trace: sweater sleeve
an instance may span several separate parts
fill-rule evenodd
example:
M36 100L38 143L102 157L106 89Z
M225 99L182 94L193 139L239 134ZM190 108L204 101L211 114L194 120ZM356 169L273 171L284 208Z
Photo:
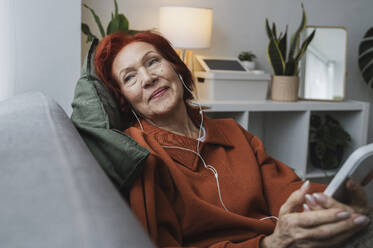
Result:
M304 182L300 179L290 167L283 163L273 158L266 153L263 143L258 137L254 136L245 130L243 130L247 139L255 154L261 172L263 187L263 192L267 201L270 213L275 216L278 216L280 207L284 204L292 192L300 188ZM324 191L325 185L315 183L311 183L310 193Z

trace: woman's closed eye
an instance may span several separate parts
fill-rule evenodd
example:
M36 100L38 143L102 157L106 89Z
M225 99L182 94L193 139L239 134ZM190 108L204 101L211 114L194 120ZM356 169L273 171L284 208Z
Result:
M147 65L149 67L154 65L158 63L159 61L159 59L157 58L152 58L148 60Z
M134 73L130 73L130 74L125 75L123 79L123 82L126 83L133 81L134 81L135 77Z

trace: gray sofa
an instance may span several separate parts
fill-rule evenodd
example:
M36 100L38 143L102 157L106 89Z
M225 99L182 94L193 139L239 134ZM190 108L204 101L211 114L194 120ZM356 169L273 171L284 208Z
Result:
M116 247L154 247L150 239L128 207L126 203L91 154L69 118L58 104L43 94L35 92L16 96L0 103L0 157L1 161L0 172L0 239L1 247L13 248L17 247L60 248L85 247L89 248Z

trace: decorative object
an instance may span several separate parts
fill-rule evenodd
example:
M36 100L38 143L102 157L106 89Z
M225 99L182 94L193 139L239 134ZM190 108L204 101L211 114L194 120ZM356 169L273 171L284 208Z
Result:
M249 70L254 70L255 68L255 62L254 60L256 57L257 56L250 51L242 51L238 56L239 59L245 67Z
M196 55L195 72L196 82L195 80L197 94L199 99L208 100L235 100L258 101L262 101L266 100L269 83L271 79L270 75L266 73L255 74L245 68L241 61L237 58L223 57L215 57Z
M277 101L296 101L298 100L299 78L298 76L279 76L275 75L277 76L273 76L272 80L271 99Z
M307 47L314 37L315 31L313 31L299 47L299 41L301 32L306 28L307 17L302 3L302 20L300 25L296 32L292 36L290 42L290 48L288 53L287 50L287 25L285 32L277 35L277 30L275 22L270 29L268 19L266 19L266 30L269 40L269 44L267 50L267 58L274 71L274 74L272 82L272 100L281 101L296 101L298 96L298 90L293 90L298 88L298 79L293 79L287 84L288 90L285 87L284 79L285 80L292 77L298 78L298 64ZM284 91L289 91L285 95ZM288 78L284 78L283 76L288 76ZM277 86L277 84L281 84L281 86Z
M124 14L118 12L118 7L117 0L114 0L114 4L115 8L114 13L111 14L111 20L108 25L105 32L100 19L92 8L85 4L82 5L86 8L89 9L99 29L102 38L110 34L115 32L120 31L132 34L139 32L139 31L129 29L129 22L127 18L126 18ZM96 38L98 40L97 36L92 33L89 27L86 23L82 23L81 26L82 31L87 37L86 43L91 42Z
M299 83L299 98L309 100L337 101L341 101L345 99L346 77L347 40L348 37L346 28L338 26L307 26L300 36L303 41L313 30L318 29L311 43L301 60L301 63L299 75L300 80Z
M185 49L201 49L210 47L212 24L212 9L208 8L197 8L177 6L165 6L160 8L160 15L159 30L172 44L176 48L180 48L183 61L186 62L186 56Z
M342 159L344 150L351 140L350 136L342 127L338 121L331 116L326 114L324 118L318 115L314 114L311 116L310 135L309 139L310 147L310 160L313 166L324 169L334 169L340 166Z
M373 27L371 27L365 34L363 39L360 44L359 49L359 67L363 77L366 83L373 89Z

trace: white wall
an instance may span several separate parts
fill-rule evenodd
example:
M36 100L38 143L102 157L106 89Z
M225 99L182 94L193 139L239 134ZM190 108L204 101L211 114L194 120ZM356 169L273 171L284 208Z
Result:
M119 10L127 16L133 29L150 29L158 27L159 6L172 5L202 7L208 7L213 8L212 48L197 52L201 54L220 56L236 56L241 50L252 50L258 57L257 61L259 68L271 71L270 67L266 59L266 49L268 42L265 32L264 23L266 16L271 22L275 21L282 31L288 23L290 33L294 32L299 24L301 17L301 1L297 0L222 0L177 0L118 0ZM345 26L348 32L347 66L348 70L346 91L348 99L368 101L373 105L373 91L364 83L359 71L357 62L359 43L364 34L373 24L372 20L373 0L368 0L314 0L310 1L303 1L307 12L309 25ZM93 0L83 0L83 2L94 8L102 18L105 28L110 18L110 14L113 9L113 1ZM87 10L82 9L82 20L88 23L96 33L98 33L92 18ZM368 141L373 143L373 106L371 106L370 127ZM87 47L83 41L83 54L87 52Z
M14 12L13 21L15 36L14 47L15 45L15 67L14 94L18 94L29 91L40 91L53 98L70 114L71 112L71 103L76 82L79 77L80 71L81 44L80 42L81 2L76 0L65 0L61 1L57 0L11 0L14 6Z
M15 67L14 61L15 49L14 43L15 39L14 30L14 5L12 0L1 0L0 3L0 101L5 99L9 97L14 94L14 77L15 75L14 71Z

